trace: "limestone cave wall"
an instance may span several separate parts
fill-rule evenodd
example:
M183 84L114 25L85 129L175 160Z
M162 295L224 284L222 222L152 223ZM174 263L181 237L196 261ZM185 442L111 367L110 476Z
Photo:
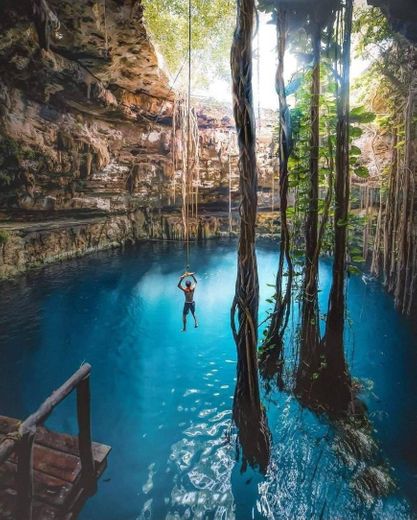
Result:
M0 207L3 211L24 210L30 211L76 209L110 211L129 210L141 207L178 207L181 199L181 180L183 167L178 155L182 153L181 139L172 124L175 93L158 64L156 54L147 34L140 2L113 0L103 2L79 0L47 0L18 3L6 0L7 5L0 23L0 114ZM199 194L202 204L219 201L228 189L229 159L236 180L236 149L232 114L227 107L209 109L201 103L195 108L200 134L200 153Z
M128 0L24 0L20 2L4 0L0 28L0 277L19 272L31 266L143 238L183 239L181 215L185 141L183 124L177 115L181 94L171 87L167 77L159 66L156 52L147 32L141 2ZM193 116L198 126L198 173L192 188L194 200L198 202L200 217L191 223L191 234L196 237L218 236L228 229L229 186L232 190L233 221L236 226L239 189L234 121L230 107L210 104L202 100L193 100ZM264 115L268 123L259 139L260 203L265 206L271 205L271 182L275 165L271 146L275 116L272 112Z
M0 67L1 155L0 176L1 190L0 205L2 209L46 210L87 208L105 210L128 209L142 204L153 205L160 199L160 189L169 173L170 127L174 95L163 72L159 69L154 49L147 36L140 2L106 1L108 2L43 0L39 2L9 2L0 21ZM134 192L128 189L132 175L139 175L142 182Z

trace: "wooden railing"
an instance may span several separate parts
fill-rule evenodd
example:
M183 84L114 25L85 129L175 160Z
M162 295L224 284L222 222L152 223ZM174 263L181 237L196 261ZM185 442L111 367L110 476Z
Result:
M16 520L32 520L33 474L33 445L37 427L42 425L50 415L56 406L60 403L75 389L77 393L77 415L79 432L78 436L79 456L80 454L82 486L93 494L96 489L96 476L92 451L89 377L91 372L91 365L84 364L60 387L56 390L43 403L38 410L21 423L17 432L6 437L0 445L0 465L15 451L17 455L17 463L16 486L17 491L16 512L15 516Z

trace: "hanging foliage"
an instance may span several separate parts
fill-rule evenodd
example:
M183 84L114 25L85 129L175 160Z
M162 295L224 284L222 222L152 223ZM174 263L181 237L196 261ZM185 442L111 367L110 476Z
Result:
M233 20L235 5L234 0L192 0L192 31L194 65L193 86L202 87L207 87L212 80L220 78L228 80L230 79L227 57L231 42L233 29ZM163 57L167 69L173 76L179 71L187 56L188 38L188 0L176 0L167 2L166 0L143 0L145 22L149 29L155 44ZM186 87L186 79L185 75L178 80L178 87Z
M309 142L310 150L308 188L308 205L305 223L305 259L303 292L301 310L299 367L297 372L296 393L303 401L307 401L309 397L312 376L319 367L319 339L318 280L318 261L319 255L318 232L319 187L320 129L320 52L322 23L316 23L311 28L312 63L310 113L310 137Z
M410 314L416 306L417 262L417 238L414 225L416 217L415 190L417 161L416 154L417 144L415 125L417 110L417 80L415 74L417 55L415 46L391 31L385 18L378 8L357 11L354 29L358 36L358 50L371 60L370 68L360 77L365 101L375 108L377 115L374 126L378 135L383 137L390 149L390 163L385 176L383 171L372 189L379 192L377 200L365 199L367 212L371 217L366 222L363 248L365 258L372 249L371 271L376 276L381 276L385 286L394 296L395 305L405 314ZM375 226L370 212L376 207L377 216ZM369 186L372 179L368 179Z
M353 0L347 0L343 14L339 13L337 22L340 26L339 34L342 41L339 72L336 92L337 106L336 161L334 226L334 251L333 272L326 323L325 334L320 347L320 358L321 362L318 373L318 377L314 379L312 390L313 396L319 403L329 411L336 413L347 412L352 401L351 384L346 364L344 350L345 296L346 259L347 251L347 230L350 186L349 165L349 126L350 58Z

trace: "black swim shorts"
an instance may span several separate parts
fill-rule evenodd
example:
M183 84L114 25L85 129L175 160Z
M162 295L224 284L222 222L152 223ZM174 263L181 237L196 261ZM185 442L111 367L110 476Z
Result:
M187 315L190 310L192 314L193 313L195 312L195 302L185 302L183 312L184 315Z

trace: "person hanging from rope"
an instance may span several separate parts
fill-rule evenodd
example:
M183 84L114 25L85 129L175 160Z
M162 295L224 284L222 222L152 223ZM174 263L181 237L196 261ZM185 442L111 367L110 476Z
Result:
M189 272L186 271L183 275L181 275L177 287L184 292L185 300L183 311L183 327L182 331L185 332L186 328L187 316L190 311L194 319L196 329L198 325L197 319L195 315L195 309L194 294L197 282L195 275L195 273ZM184 279L190 277L193 279L194 283L193 284L190 280L186 280L184 288L182 283Z

